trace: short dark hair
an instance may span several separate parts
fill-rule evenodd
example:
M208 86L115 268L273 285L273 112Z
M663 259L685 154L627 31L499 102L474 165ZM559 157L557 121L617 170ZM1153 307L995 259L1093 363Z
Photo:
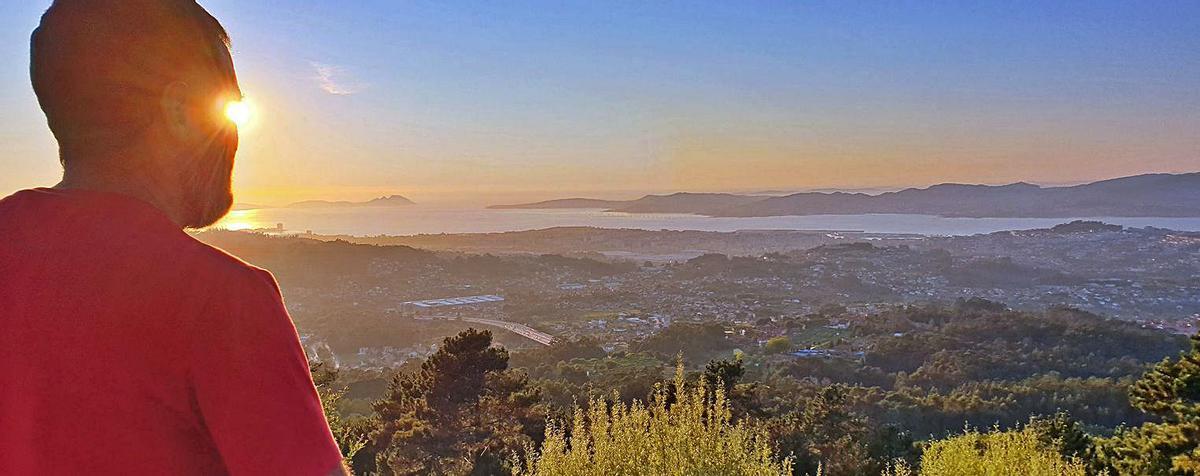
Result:
M174 81L185 80L199 72L233 74L231 65L225 66L229 48L229 37L218 21L193 0L55 0L32 35L30 72L34 91L60 146L60 159L65 165L75 153L119 148L129 143L155 119L163 89Z

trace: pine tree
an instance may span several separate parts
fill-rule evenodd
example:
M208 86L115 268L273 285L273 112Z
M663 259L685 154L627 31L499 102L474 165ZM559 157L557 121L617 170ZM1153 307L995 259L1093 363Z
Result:
M1099 441L1097 459L1107 468L1120 475L1175 475L1200 474L1200 334L1192 336L1192 349L1177 359L1166 359L1158 364L1135 383L1130 393L1131 402L1136 408L1160 418L1160 422L1147 423L1139 427L1119 429L1113 437Z
M494 474L503 471L509 455L534 443L543 432L545 415L538 392L528 385L526 375L507 370L508 354L504 349L493 347L491 332L470 329L445 339L440 349L426 360L419 371L399 374L394 377L384 398L374 404L377 427L371 435L372 443L369 449L376 454L373 467L355 469L385 474Z
M793 412L768 422L768 428L782 450L796 455L797 474L813 474L820 467L822 474L836 476L866 474L880 464L869 455L869 446L872 434L870 422L866 417L853 411L848 404L848 389L840 385L832 385L824 388L806 403L801 411Z
M366 444L366 433L370 430L361 428L358 420L350 421L343 419L337 408L339 403L345 394L345 390L337 384L338 378L338 370L327 367L324 362L315 361L309 363L312 377L320 398L323 410L332 433L342 453L346 464L351 464L354 457Z

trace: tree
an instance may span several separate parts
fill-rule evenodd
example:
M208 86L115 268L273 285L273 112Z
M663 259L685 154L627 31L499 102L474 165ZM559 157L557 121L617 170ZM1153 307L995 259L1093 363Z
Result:
M724 327L716 324L702 324L674 323L666 328L634 345L632 350L655 353L667 358L672 358L680 354L689 362L704 362L717 355L724 354L728 351L734 349L735 345L726 337Z
M1113 437L1099 441L1098 460L1115 474L1164 475L1200 473L1200 333L1191 337L1192 349L1175 360L1165 359L1136 382L1130 392L1130 399L1133 406L1162 420L1132 428L1120 428Z
M746 371L742 354L738 352L733 360L712 360L706 365L705 370L701 376L701 382L709 394L715 396L719 391L723 392L729 402L734 420L738 420L749 415L762 416L764 412L755 400L757 383L741 383Z
M779 354L789 352L792 348L792 343L788 337L784 336L779 336L770 339L765 343L764 348L765 352L772 354Z
M1087 462L1091 460L1094 449L1093 437L1084 430L1080 422L1072 418L1065 411L1060 411L1051 416L1037 416L1031 417L1026 427L1036 434L1044 445L1058 447L1063 457L1078 459Z
M702 376L702 381L709 393L715 395L718 388L722 389L727 395L733 392L735 388L745 374L745 370L742 355L738 354L733 360L715 360L709 361Z
M540 347L526 351L513 354L509 366L534 369L540 366L552 366L560 362L568 362L575 359L599 359L607 356L599 341L591 337L584 336L571 339L556 339L551 345Z
M872 429L876 426L864 416L852 411L849 406L848 389L841 385L830 385L822 389L805 403L803 410L777 417L767 422L768 429L781 451L796 455L796 474L815 474L819 471L824 475L836 476L878 473L886 461L890 461L891 456L881 460L871 455L872 443L876 436ZM885 427L878 430L894 436L903 436ZM877 444L878 449L892 448L894 444Z
M374 461L355 466L356 470L386 474L491 474L502 471L507 456L532 444L542 432L544 417L538 392L529 385L524 374L507 370L508 354L504 349L493 347L491 332L469 329L444 340L439 350L427 359L416 372L402 372L394 377L384 398L373 405L378 425L371 435Z
M777 460L765 434L750 427L744 422L733 424L724 391L719 388L713 396L701 381L692 388L686 388L682 366L678 366L673 384L674 404L667 404L667 389L659 388L647 406L638 401L626 406L615 396L611 400L593 399L586 411L576 408L569 435L561 425L549 425L539 456L526 458L517 474L521 476L630 475L647 474L782 475L790 472L790 459Z
M342 452L344 461L349 465L358 452L366 445L368 429L358 420L344 420L337 408L338 404L345 394L345 390L337 385L338 373L336 369L330 369L322 361L311 361L309 365L311 374L321 402L322 408L335 440Z

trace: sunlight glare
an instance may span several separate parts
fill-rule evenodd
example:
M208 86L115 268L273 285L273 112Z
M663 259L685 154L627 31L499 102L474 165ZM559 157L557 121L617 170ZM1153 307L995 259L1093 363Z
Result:
M232 231L254 230L266 227L257 216L258 210L251 209L249 210L233 210L210 228L215 229L220 229Z
M239 127L244 127L248 125L253 115L253 109L249 102L244 99L240 101L231 101L226 104L224 112L227 119L234 123Z

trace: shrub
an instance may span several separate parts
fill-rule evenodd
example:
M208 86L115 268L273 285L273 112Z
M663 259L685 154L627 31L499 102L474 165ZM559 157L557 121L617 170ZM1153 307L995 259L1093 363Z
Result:
M576 407L569 435L562 425L549 424L540 454L527 459L516 473L522 476L633 475L682 475L686 474L735 475L790 475L791 460L776 458L765 434L740 422L734 425L724 389L719 386L711 393L702 382L689 388L685 385L682 366L678 366L672 388L655 390L648 405L637 401L625 406L615 394L611 400L593 399L586 410Z
M1000 431L996 430L985 434L969 429L963 434L934 442L927 448L921 459L919 474L923 476L997 476L1001 475L1026 476L1082 476L1086 474L1084 464L1075 458L1066 458L1061 455L1056 443L1046 444L1034 428L1026 428L1021 430Z

